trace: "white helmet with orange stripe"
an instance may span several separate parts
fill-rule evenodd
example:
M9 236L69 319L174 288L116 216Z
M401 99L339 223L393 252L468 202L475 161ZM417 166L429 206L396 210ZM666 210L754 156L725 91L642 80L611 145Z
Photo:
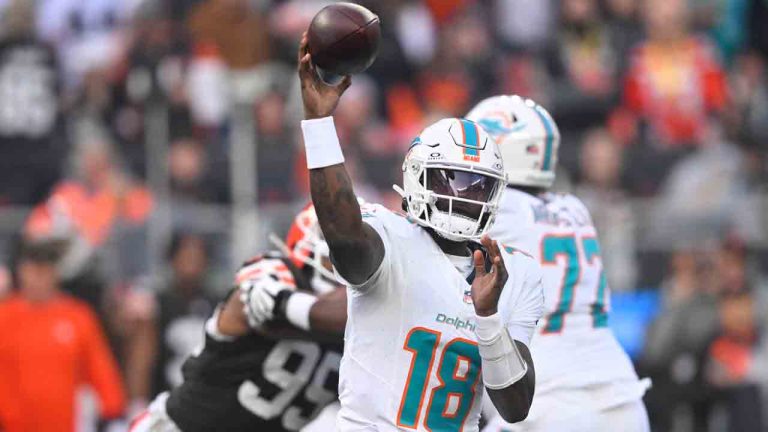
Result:
M504 189L504 167L498 147L485 131L474 122L464 119L451 118L441 120L423 130L413 142L403 164L403 188L394 187L403 197L403 208L415 222L434 231L448 239L458 241L479 239L491 226L496 214L499 200Z
M322 293L327 292L335 288L336 280L332 270L329 248L324 239L317 217L314 206L310 203L297 214L288 232L284 246L289 257L298 268L304 270L312 270L311 281L314 290Z
M265 322L278 317L291 321L291 316L286 315L287 298L292 297L296 290L312 290L316 294L324 294L330 292L340 286L333 273L328 247L321 232L314 207L310 203L300 211L294 219L284 242L274 235L270 236L273 243L279 248L281 252L271 252L257 257L245 265L237 274L236 284L240 292L240 299L244 306L244 313L251 327L257 328ZM302 321L300 328L308 329L308 321Z
M527 186L549 188L554 183L558 149L560 142L560 134L557 126L548 112L532 100L514 96L496 96L484 100L477 105L467 114L467 118L479 123L498 144L504 163L507 183L514 186Z

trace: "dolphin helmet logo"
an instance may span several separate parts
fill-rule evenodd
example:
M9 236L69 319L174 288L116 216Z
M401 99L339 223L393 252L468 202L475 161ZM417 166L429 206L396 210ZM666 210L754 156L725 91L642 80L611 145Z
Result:
M489 118L485 118L478 121L481 125L492 137L497 138L504 135L511 133L517 132L523 130L528 124L524 122L518 122L508 127L503 125L500 119Z

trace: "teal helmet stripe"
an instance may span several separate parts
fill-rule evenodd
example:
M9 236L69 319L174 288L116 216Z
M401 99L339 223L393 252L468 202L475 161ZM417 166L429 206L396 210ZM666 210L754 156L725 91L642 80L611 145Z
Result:
M465 147L464 154L471 156L478 156L479 140L479 133L478 129L477 124L469 120L464 119L460 119L464 136L465 141L464 143Z
M551 121L548 116L544 114L539 106L536 106L534 111L540 119L544 127L546 134L546 141L544 157L542 166L542 170L551 171L553 146L555 137L554 128Z

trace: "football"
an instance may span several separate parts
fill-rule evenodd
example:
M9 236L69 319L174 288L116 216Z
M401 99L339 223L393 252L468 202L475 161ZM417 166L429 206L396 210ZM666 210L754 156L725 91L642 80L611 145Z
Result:
M338 83L344 75L356 74L365 71L375 60L378 50L381 33L379 16L364 7L353 3L341 2L326 6L313 19L308 30L308 48L313 62L321 79L327 83L334 84Z

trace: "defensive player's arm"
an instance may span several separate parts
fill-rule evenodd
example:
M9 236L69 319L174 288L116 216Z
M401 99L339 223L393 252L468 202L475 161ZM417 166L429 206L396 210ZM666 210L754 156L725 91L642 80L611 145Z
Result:
M311 333L313 337L322 336L338 339L343 333L346 322L346 295L342 287L320 296L306 290L297 290L297 270L284 261L283 257L266 254L244 265L237 273L235 281L239 295L236 300L229 299L225 302L241 307L239 315L235 306L232 318L237 317L239 321L245 320L246 328L241 321L238 330L235 326L231 328L241 334L250 329L257 331L267 330L267 336L275 332L280 332L282 337L292 337L281 333L289 326L282 325L287 323L302 333L298 337L307 337L307 333Z
M316 301L311 306L308 313L309 330L296 327L294 331L278 330L263 333L268 337L270 333L277 334L281 337L289 337L304 338L308 336L307 331L311 336L320 337L326 336L335 339L343 337L346 320L346 292L342 287L328 293L316 297ZM238 295L230 295L220 310L218 317L218 332L227 337L239 337L253 331L248 322L243 303ZM306 295L312 296L314 295L306 293Z
M508 279L507 269L497 243L492 241L486 236L481 241L488 253L492 266L491 272L486 272L484 259L478 250L474 255L476 276L472 286L472 296L476 314L476 334L482 362L483 380L491 400L502 418L511 423L522 421L527 417L532 402L535 389L535 373L532 358L526 345L520 339L528 340L543 307L543 298L539 274L530 275L526 274L520 294L516 295L515 303L511 311L499 312L499 302ZM512 314L513 323L505 324L502 315Z
M320 80L315 72L308 49L306 33L302 39L299 51L299 73L305 117L302 126L309 170L311 198L325 239L328 244L332 261L338 273L351 284L363 284L379 268L384 256L384 245L377 232L368 225L363 223L360 209L350 178L346 169L331 116L342 94L351 83L349 76L338 86L329 86Z
M345 329L347 317L347 303L346 290L343 288L338 288L328 293L320 296L312 306L309 316L310 327L313 332L343 337Z

